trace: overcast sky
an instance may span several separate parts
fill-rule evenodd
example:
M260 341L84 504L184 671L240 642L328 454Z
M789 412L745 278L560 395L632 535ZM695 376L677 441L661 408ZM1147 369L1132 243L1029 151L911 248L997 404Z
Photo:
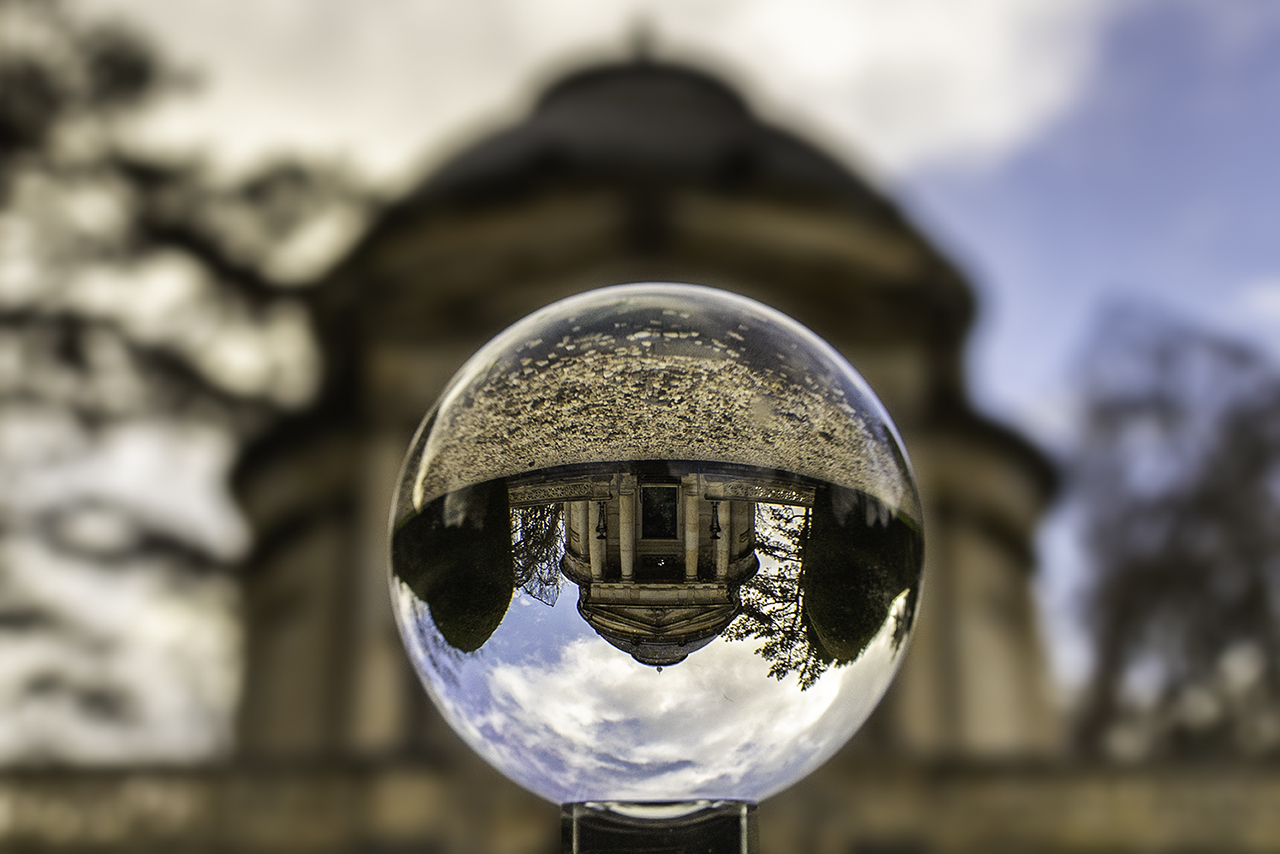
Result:
M478 0L464 4L430 0L270 0L80 0L89 9L116 12L142 23L175 58L203 73L201 92L155 113L145 132L150 139L203 151L227 169L239 169L275 152L303 151L343 160L392 188L412 178L488 130L515 120L542 86L573 66L628 54L638 28L650 31L655 55L697 64L727 75L765 116L794 127L891 190L972 275L982 303L970 356L970 376L978 406L1047 439L1059 427L1068 376L1097 314L1120 298L1153 297L1210 324L1268 343L1280 330L1280 171L1274 166L1280 133L1280 4L1267 0L877 0Z

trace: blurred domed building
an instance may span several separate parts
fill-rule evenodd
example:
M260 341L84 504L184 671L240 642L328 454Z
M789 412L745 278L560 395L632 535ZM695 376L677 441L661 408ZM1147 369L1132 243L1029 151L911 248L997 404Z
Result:
M1057 752L1060 740L1030 595L1033 531L1054 487L1048 461L1020 438L972 411L964 389L962 352L975 307L968 283L894 205L842 165L795 136L761 122L725 84L691 69L640 62L588 69L553 86L521 122L462 151L385 211L357 248L322 281L304 289L323 347L325 384L316 405L276 423L277 404L302 401L311 376L294 354L260 371L275 403L236 423L259 438L237 465L236 494L257 535L238 587L228 569L237 548L200 549L149 535L138 540L146 558L179 552L181 593L227 623L219 667L185 655L181 641L208 639L209 621L165 620L181 672L148 664L135 674L157 689L153 711L171 715L173 689L235 675L238 601L245 605L245 678L234 755L213 764L93 768L34 765L0 773L0 849L18 851L437 852L543 854L557 849L557 807L515 787L464 748L424 696L395 631L387 590L388 512L402 457L418 422L455 370L489 337L535 309L576 292L620 282L674 279L737 291L790 314L842 350L884 401L904 436L920 482L926 533L925 587L907 660L885 701L849 747L810 778L759 807L763 852L1272 851L1280 786L1274 766L1105 767L1077 762L1026 762ZM547 603L576 588L579 612L609 642L657 668L734 629L743 590L759 567L750 543L762 530L753 502L808 510L822 494L754 472L655 471L623 467L588 474L610 482L513 480L493 506L525 511L531 528L550 501L565 520L552 549L523 554L524 593ZM159 742L153 717L103 691L74 692L113 671L101 656L155 647L154 620L130 648L10 602L3 621L12 634L32 626L73 637L92 665L16 643L10 659L53 663L74 677L24 679L21 689L38 700L72 696L84 721L105 720ZM130 375L114 348L68 346L74 324L56 312L38 316L57 333L30 340L105 386ZM223 415L263 389L191 395L195 375L164 360L162 394L138 396L146 414L175 404ZM17 369L16 394L65 395L68 375ZM492 629L486 611L450 635L456 649L476 649ZM859 655L861 639L825 633L816 614L810 624L834 657ZM108 536L100 590L131 588ZM190 488L179 470L156 465L170 491L145 496L149 509ZM200 731L223 733L230 701L188 717ZM64 589L34 563L25 569L57 605ZM43 711L25 717L69 743L64 720ZM78 616L95 619L117 606L83 596ZM217 546L239 539L187 526ZM75 527L32 516L59 538ZM152 293L122 275L120 292ZM505 609L512 589L506 576L496 601ZM100 511L82 529L102 532ZM265 437L248 428L274 422ZM0 733L15 745L21 728Z
M316 310L330 377L322 403L263 442L242 466L241 491L263 544L248 575L249 669L240 737L244 752L256 756L395 756L414 749L449 755L463 750L426 700L410 671L393 625L385 587L386 513L401 456L420 418L460 364L494 334L537 308L576 292L624 281L684 281L735 291L780 309L813 329L846 355L881 397L904 435L922 487L926 522L926 583L921 619L906 663L884 705L849 749L919 756L1024 756L1053 750L1059 738L1030 595L1033 530L1053 488L1050 466L1030 444L971 410L964 390L962 352L975 305L964 278L888 200L834 159L792 135L763 123L721 82L688 68L640 62L589 69L552 86L525 120L464 150L391 207L318 291Z

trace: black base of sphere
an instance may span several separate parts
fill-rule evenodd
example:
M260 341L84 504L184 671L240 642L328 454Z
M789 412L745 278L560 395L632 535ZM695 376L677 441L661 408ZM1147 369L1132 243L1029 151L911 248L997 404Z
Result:
M562 808L562 854L606 854L610 852L627 852L631 854L758 854L758 838L755 804L742 801L701 801L658 803L592 802L565 804Z

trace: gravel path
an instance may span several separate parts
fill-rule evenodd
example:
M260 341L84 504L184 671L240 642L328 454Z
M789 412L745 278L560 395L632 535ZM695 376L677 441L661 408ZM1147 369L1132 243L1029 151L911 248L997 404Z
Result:
M702 460L779 469L867 492L919 522L918 498L905 484L890 446L877 438L861 413L846 401L843 390L826 387L808 374L747 364L734 349L717 340L701 345L705 356L662 352L677 344L688 353L690 333L663 333L659 330L617 337L598 334L563 340L553 346L531 340L517 357L494 365L459 394L449 395L438 413L414 492L417 506L463 486L558 465L646 459Z

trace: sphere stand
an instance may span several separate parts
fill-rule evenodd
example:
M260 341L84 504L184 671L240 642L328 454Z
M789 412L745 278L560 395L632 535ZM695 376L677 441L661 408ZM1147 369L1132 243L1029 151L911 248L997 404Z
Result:
M755 804L743 801L703 801L655 803L593 802L564 804L562 808L562 854L703 854L758 854L758 834Z

